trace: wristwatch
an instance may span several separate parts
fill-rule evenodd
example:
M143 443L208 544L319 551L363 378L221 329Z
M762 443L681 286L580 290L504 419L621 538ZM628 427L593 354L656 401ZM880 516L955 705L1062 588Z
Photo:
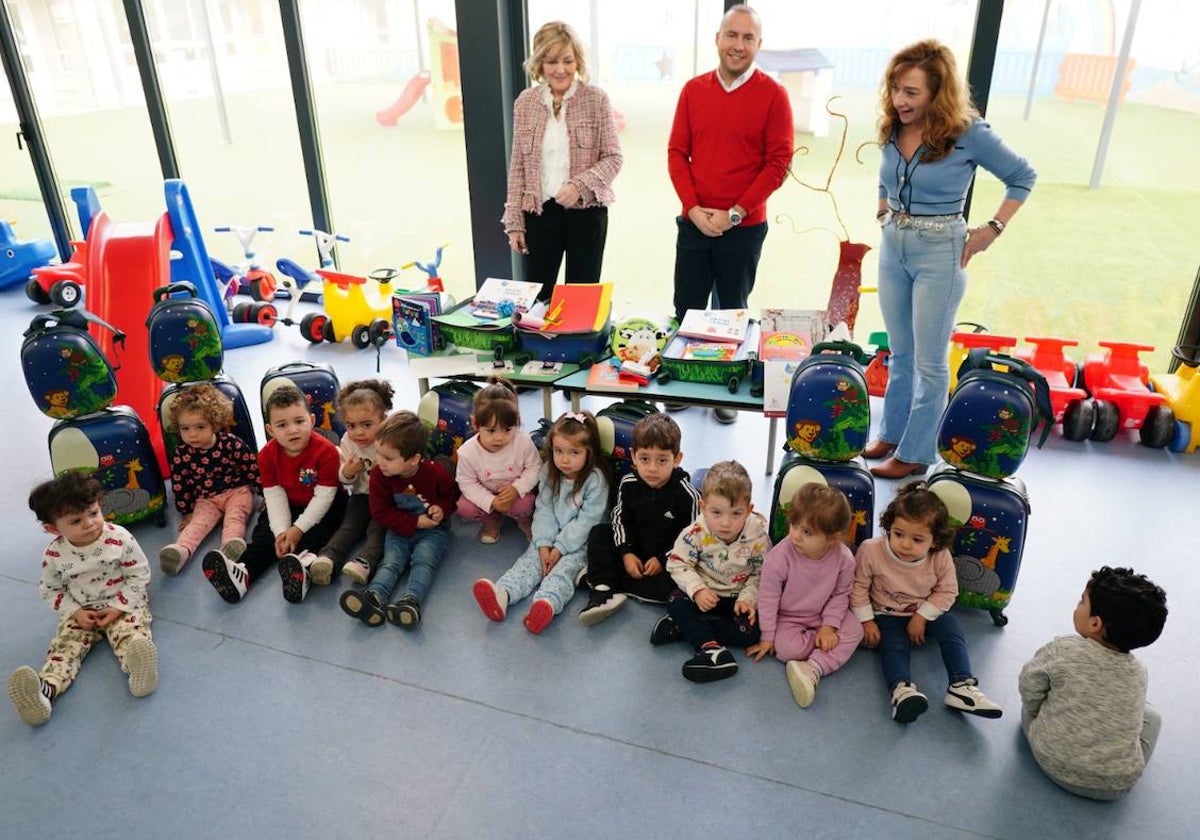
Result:
M732 226L737 226L742 222L744 217L742 213L737 210L736 206L729 208L728 213L729 221Z

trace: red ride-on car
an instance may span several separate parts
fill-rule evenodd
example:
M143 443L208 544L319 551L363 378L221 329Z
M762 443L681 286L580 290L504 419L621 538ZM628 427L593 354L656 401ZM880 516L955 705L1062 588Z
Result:
M1095 421L1090 437L1097 442L1110 441L1121 429L1139 429L1141 442L1148 447L1163 448L1172 441L1175 431L1174 413L1162 394L1150 390L1147 366L1141 363L1138 354L1143 351L1154 351L1154 346L1129 343L1100 341L1099 345L1107 349L1105 353L1088 356L1083 367L1083 384L1094 402Z
M1021 348L1016 351L1016 356L1029 363L1044 376L1049 386L1055 422L1062 423L1063 437L1078 442L1086 439L1093 433L1095 416L1095 403L1088 399L1088 395L1080 386L1082 379L1081 366L1065 353L1064 348L1077 346L1079 341L1046 337L1026 337L1025 341L1033 345L1033 349Z
M33 269L25 289L28 298L38 304L53 304L60 307L69 308L75 306L81 299L86 280L87 242L71 240L72 252L70 259L64 263L41 266Z

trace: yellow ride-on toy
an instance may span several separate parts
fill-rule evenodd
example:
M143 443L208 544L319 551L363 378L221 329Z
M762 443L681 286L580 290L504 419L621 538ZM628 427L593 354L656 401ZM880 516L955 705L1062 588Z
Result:
M348 338L355 347L361 349L371 346L380 347L393 336L391 325L393 282L398 273L395 268L376 269L367 278L326 269L317 269L316 273L323 278L324 312L307 314L301 321L300 330L305 339L315 344L324 341L336 343Z

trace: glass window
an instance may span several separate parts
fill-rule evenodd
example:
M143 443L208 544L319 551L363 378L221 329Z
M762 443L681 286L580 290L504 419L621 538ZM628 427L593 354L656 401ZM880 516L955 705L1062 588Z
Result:
M460 300L474 293L474 268L454 0L406 0L402 2L305 0L301 4L306 49L315 92L330 201L340 232L351 236L352 243L342 246L343 265L365 269L433 261L438 247L447 243L439 271L447 289ZM414 267L404 272L402 283L423 286L427 276ZM503 207L495 208L495 235L503 236L499 221Z
M12 140L20 131L20 123L9 83L0 84L0 138L6 138L0 145L0 219L11 224L14 236L20 240L43 239L53 240L53 234L46 214L28 150L25 145ZM6 264L4 255L0 253L0 288L21 282L13 273L22 271ZM22 39L18 36L18 45L27 66L26 51Z
M1141 3L1125 84L1096 189L1089 188L1098 153L1108 96L1129 14L1129 2L1051 4L1040 55L1036 53L1045 4L1040 0L1006 2L988 116L1003 129L1005 138L1035 164L1040 174L1034 194L996 248L981 259L962 311L994 328L1021 336L1050 335L1080 340L1075 358L1097 351L1096 341L1105 340L1155 344L1157 351L1144 357L1152 370L1165 370L1191 290L1197 262L1195 210L1200 204L1200 169L1194 163L1200 143L1200 47L1193 34L1200 29L1200 8L1189 2ZM974 218L984 218L997 204L1000 190L980 178Z

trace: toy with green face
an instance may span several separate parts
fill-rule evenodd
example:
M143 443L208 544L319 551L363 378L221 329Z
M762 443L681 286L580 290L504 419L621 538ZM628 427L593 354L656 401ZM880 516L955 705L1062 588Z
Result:
M661 324L647 318L629 318L616 325L613 330L610 344L614 357L621 361L639 362L654 368L658 367L658 358L674 330L669 326L665 327Z

